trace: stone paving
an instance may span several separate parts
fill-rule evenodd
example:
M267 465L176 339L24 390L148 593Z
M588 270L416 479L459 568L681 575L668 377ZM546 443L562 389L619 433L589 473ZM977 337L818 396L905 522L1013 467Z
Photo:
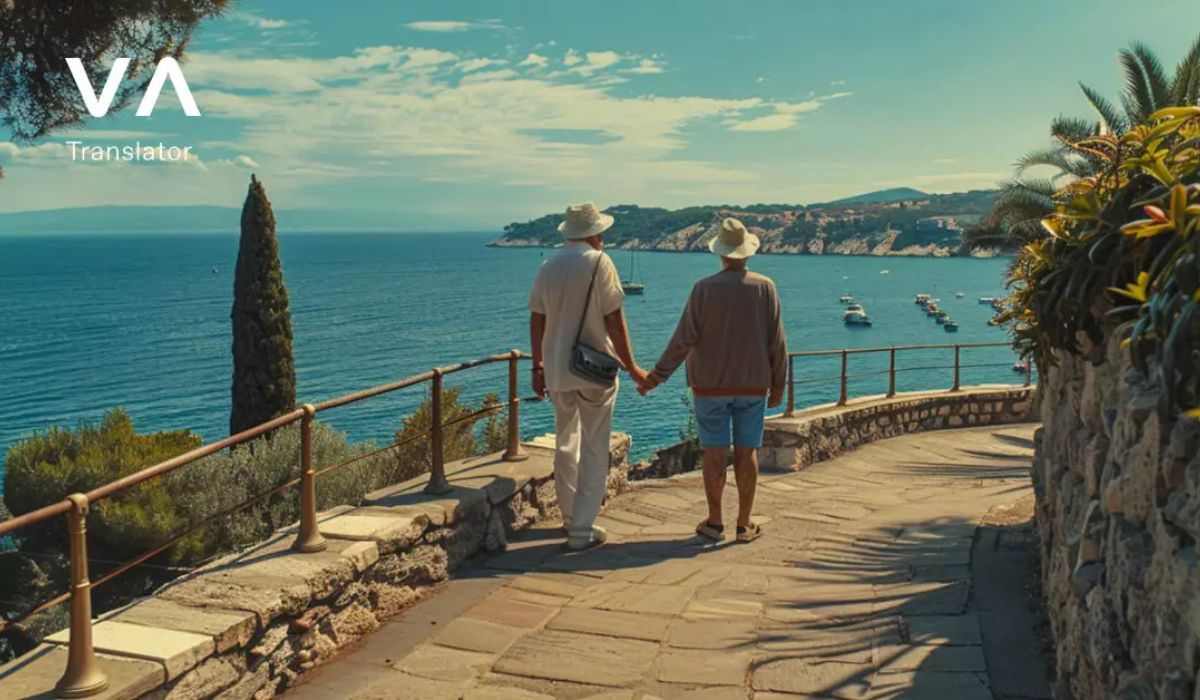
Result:
M1033 425L931 432L881 441L794 473L761 476L756 513L765 535L752 544L707 544L692 532L705 510L699 474L646 482L609 504L599 522L610 532L608 545L578 554L563 550L561 530L546 525L515 537L508 550L457 575L442 591L401 615L287 694L292 698L416 699L681 698L837 698L846 700L906 698L993 699L980 621L967 609L972 587L972 546L977 528L988 514L1028 499ZM735 506L731 477L726 496L726 517L732 522Z

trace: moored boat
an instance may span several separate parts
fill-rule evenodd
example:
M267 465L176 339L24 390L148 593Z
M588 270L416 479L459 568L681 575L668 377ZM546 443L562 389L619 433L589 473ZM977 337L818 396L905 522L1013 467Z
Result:
M850 294L845 294L840 297L839 300L840 303L849 304L853 304L855 300L854 296Z
M843 317L843 322L847 325L870 326L872 323L862 306L858 304L851 304L845 311Z
M984 296L986 297L980 297L978 301L982 305L990 305L995 304L996 300L994 297L990 297Z
M957 332L959 329L959 325L958 323L947 318L942 325L944 331L949 332Z
M623 292L628 295L643 295L645 290L645 285L637 281L638 275L638 268L635 255L635 249L630 247L630 259L629 278L621 280L621 284Z
M931 295L923 293L918 293L920 294L916 294L914 303L918 305L924 305L928 303L931 299Z

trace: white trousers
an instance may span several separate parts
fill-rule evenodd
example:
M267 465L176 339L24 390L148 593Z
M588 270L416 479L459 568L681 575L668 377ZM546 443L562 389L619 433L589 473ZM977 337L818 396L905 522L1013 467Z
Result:
M600 510L605 495L610 459L610 443L612 418L618 386L615 383L611 388L603 388L550 392L555 414L556 446L554 465L557 498L569 539L587 541L591 536L591 529Z

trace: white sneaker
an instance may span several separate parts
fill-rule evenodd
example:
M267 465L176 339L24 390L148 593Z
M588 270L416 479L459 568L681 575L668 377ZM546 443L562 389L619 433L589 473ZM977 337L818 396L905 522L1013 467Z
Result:
M607 540L607 533L605 529L599 526L593 525L589 537L585 539L569 538L567 544L567 548L576 551L580 551L604 544Z

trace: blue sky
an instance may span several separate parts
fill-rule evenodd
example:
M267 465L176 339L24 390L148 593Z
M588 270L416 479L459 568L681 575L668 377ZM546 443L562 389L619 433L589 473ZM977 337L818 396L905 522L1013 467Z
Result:
M204 116L186 118L168 87L151 118L134 118L133 108L33 144L14 144L0 131L0 162L9 172L0 189L0 212L104 204L240 204L251 170L265 180L276 207L369 210L396 222L396 228L495 228L582 200L676 207L692 204L819 201L885 187L908 186L939 192L988 187L1006 176L1019 153L1044 143L1047 123L1056 114L1088 114L1075 83L1082 80L1114 96L1121 83L1115 52L1135 39L1149 43L1168 64L1174 64L1200 29L1199 14L1188 0L1121 1L1111 0L885 0L857 2L815 0L546 2L541 0L406 2L280 0L239 3L229 15L199 30L183 68ZM192 145L200 160L185 165L73 164L63 144L69 138L102 145L144 142Z

